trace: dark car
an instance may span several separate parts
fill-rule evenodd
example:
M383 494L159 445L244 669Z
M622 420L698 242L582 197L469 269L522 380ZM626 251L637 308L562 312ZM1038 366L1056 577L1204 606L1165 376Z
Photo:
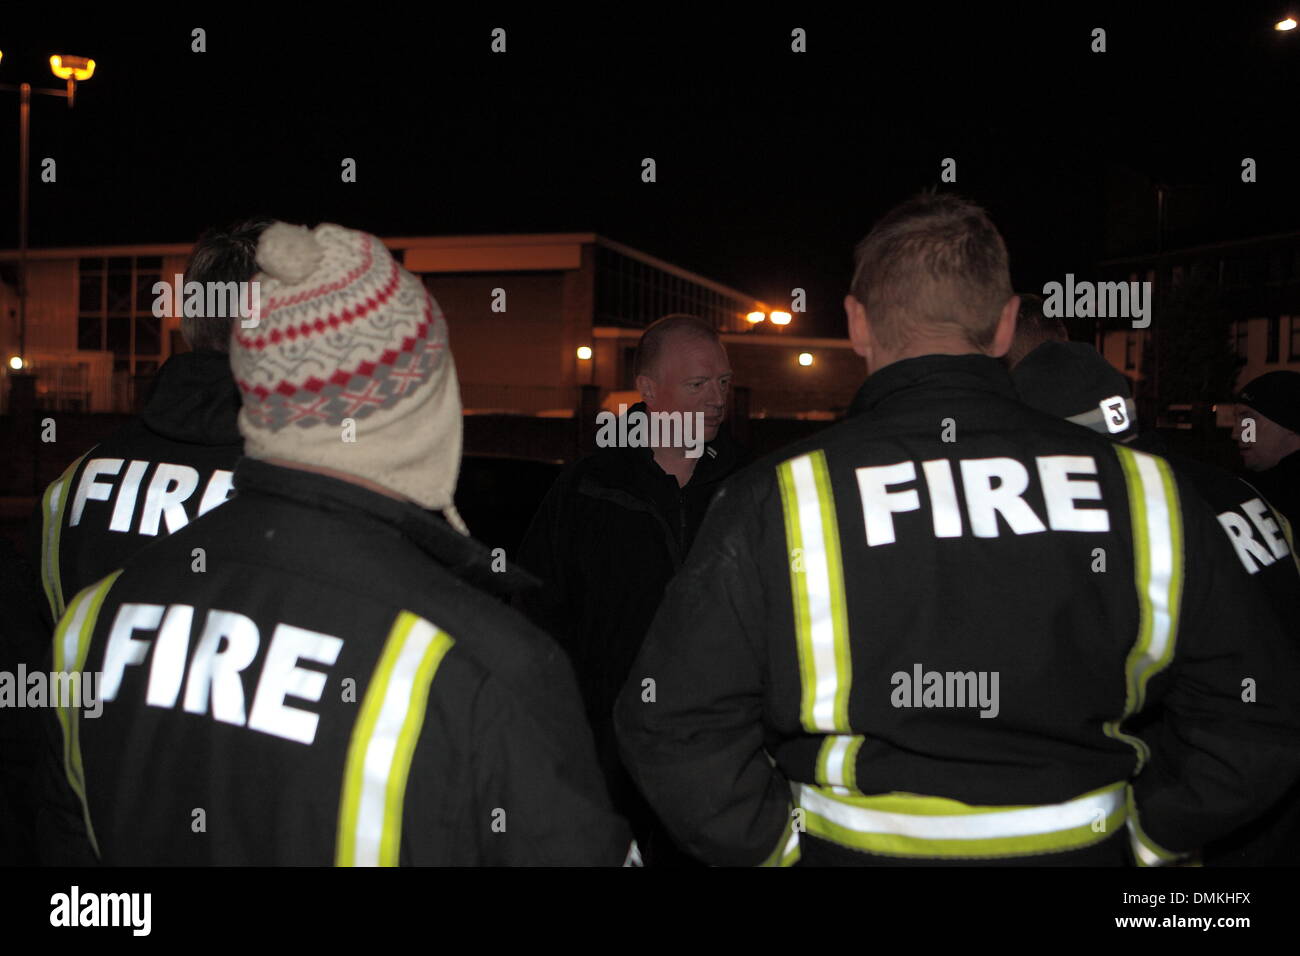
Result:
M543 461L506 457L468 455L463 458L455 498L456 507L475 538L492 548L504 548L507 558L512 560L540 503L563 467L560 461Z

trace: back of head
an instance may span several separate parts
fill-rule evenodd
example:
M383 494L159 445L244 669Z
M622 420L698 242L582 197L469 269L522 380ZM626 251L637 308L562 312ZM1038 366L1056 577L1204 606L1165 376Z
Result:
M1257 377L1242 388L1237 398L1239 403L1248 406L1288 431L1300 433L1300 372L1276 370Z
M1048 414L1074 422L1126 443L1137 435L1137 417L1128 381L1091 346L1084 343L1049 341L1033 350L1011 370L1011 376L1022 402Z
M720 343L719 336L712 326L699 317L684 313L675 313L660 318L647 327L639 340L634 360L634 375L654 377L664 350L675 342L691 337Z
M222 229L209 229L200 237L193 250L185 274L186 283L237 283L252 281L257 271L256 252L260 235L274 220L267 218L251 218ZM181 331L192 350L228 351L233 316L181 315ZM201 299L205 304L210 298L205 294Z
M327 223L313 229L276 222L262 233L258 248L260 312L255 328L235 327L231 342L231 368L244 399L238 422L248 457L275 460L368 481L445 515L458 530L465 531L452 503L461 458L462 432L460 393L443 313L420 280L399 266L378 237Z
M1015 334L1011 347L1003 361L1012 369L1030 353L1046 342L1069 342L1069 335L1061 319L1048 317L1044 314L1042 296L1030 293L1019 293L1020 303Z
M851 293L864 307L876 338L887 348L897 352L916 339L959 336L977 350L986 350L992 342L1002 309L1012 296L1007 251L1001 235L981 207L950 194L926 193L904 202L886 214L857 246Z

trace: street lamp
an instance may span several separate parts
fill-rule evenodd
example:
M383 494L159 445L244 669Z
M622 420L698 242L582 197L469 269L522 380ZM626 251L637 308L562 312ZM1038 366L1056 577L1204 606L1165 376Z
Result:
M1285 32L1295 30L1297 26L1297 22L1295 18L1291 17L1287 17L1274 24L1274 30L1281 32Z
M790 313L785 311L773 311L770 315L770 319L773 325L782 326L789 325L791 321L792 317Z
M30 103L33 92L65 98L70 109L74 106L77 83L89 79L94 73L95 61L82 57L54 54L50 59L50 69L55 76L66 81L66 90L34 88L27 82L17 86L0 84L0 90L18 92L20 96L20 155L19 188L19 358L26 366L26 322L28 289L27 274L27 249Z

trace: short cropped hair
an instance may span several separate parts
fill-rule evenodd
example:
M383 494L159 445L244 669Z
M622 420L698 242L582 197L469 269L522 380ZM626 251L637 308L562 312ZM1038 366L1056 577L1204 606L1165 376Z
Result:
M226 229L208 229L197 241L186 269L185 281L228 283L251 281L258 271L256 256L258 241L263 230L276 220L258 217L237 222ZM234 316L189 316L181 315L181 331L191 350L205 349L227 352Z
M951 194L922 193L889 211L857 246L851 293L866 310L875 336L886 348L899 349L919 334L956 331L979 350L991 345L1001 311L1012 294L1006 245L983 208Z
M1043 297L1032 293L1019 293L1020 304L1015 335L1010 349L1004 359L1008 366L1013 368L1026 356L1040 345L1050 341L1069 341L1068 331L1059 317L1048 317L1043 313Z
M718 334L710 324L696 316L683 313L675 313L660 318L647 327L640 338L634 358L634 376L644 375L653 377L666 344L673 335L682 333L716 342L720 341Z

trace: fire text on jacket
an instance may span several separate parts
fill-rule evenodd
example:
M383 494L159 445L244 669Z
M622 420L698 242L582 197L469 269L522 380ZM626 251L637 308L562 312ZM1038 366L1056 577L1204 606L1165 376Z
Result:
M117 483L106 479L120 474L125 460L120 458L98 458L89 460L84 467L72 501L69 526L77 526L82 519L87 501L113 501L114 507L108 526L110 531L131 532L140 490L152 462L132 459L127 465L125 476ZM161 462L156 464L133 530L142 535L158 535L160 521L165 521L168 534L188 524L189 517L184 506L199 488L200 472L191 466ZM200 516L225 501L232 490L232 471L217 468L210 474L196 512Z
M298 667L301 660L332 667L343 645L341 638L281 623L276 626L261 667L250 711L247 707L242 674L258 655L261 638L255 621L237 612L208 609L197 644L190 646L195 612L194 606L127 603L118 610L107 641L100 687L103 701L113 701L120 690L127 666L149 664L146 705L174 709L184 684L183 711L194 714L212 714L213 718L309 745L314 740L319 715L284 703L287 696L318 703L328 679L323 671ZM147 640L133 636L138 631L157 632Z
M961 537L968 527L975 537L997 537L1000 533L998 514L1016 535L1052 531L1107 532L1110 528L1109 513L1102 507L1077 507L1077 501L1101 501L1101 489L1096 479L1076 476L1096 476L1098 467L1093 456L1052 455L1035 457L1035 469L1046 511L1045 521L1023 497L1032 478L1029 469L1015 458L999 457L958 460L937 459L920 462L923 479L920 484L927 494L933 534L937 537ZM918 481L916 462L904 461L894 464L856 468L856 474L863 507L868 546L890 544L896 540L894 515L921 510L920 488L905 486ZM954 465L959 473L965 504L965 516L958 498Z

